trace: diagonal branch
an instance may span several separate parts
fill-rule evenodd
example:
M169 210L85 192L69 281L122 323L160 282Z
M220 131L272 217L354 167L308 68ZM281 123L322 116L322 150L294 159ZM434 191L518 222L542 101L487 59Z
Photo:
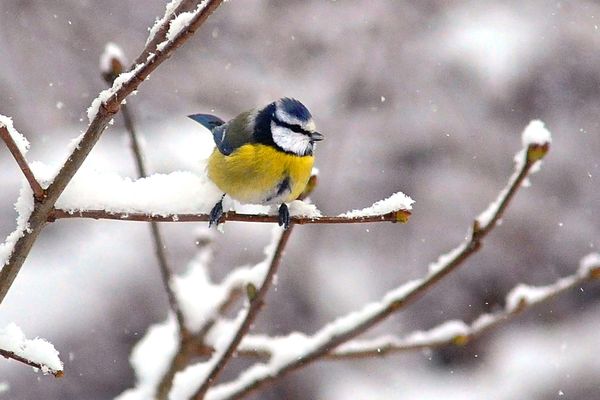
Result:
M388 355L422 349L428 349L452 345L462 346L492 329L507 322L533 307L549 301L559 295L583 284L588 281L600 278L600 254L591 254L583 259L580 267L576 273L559 279L550 285L542 286L528 286L520 283L510 291L506 297L505 306L502 310L494 313L486 313L481 315L469 324L459 320L448 320L431 329L424 331L415 331L403 337L392 335L385 335L377 338L362 340L356 340L347 342L325 356L326 360L338 360L376 358ZM293 340L291 335L280 337L272 337L261 335L245 337L238 349L239 354L248 357L270 358L277 353L277 349L285 348L285 342L294 340L297 347L302 340L310 340L306 335L294 334ZM213 350L209 347L196 349L202 354ZM583 262L589 258L590 262Z
M44 190L36 179L27 162L23 153L20 151L18 146L9 132L7 127L0 123L0 136L3 140L26 178L33 192L35 199L39 201L43 199L45 195Z
M258 289L252 285L248 285L247 290L249 305L243 318L233 337L224 350L217 352L209 362L211 365L210 369L199 388L193 396L194 399L199 400L203 399L210 386L215 382L229 360L233 355L243 338L248 332L253 322L260 311L264 303L264 299L271 285L282 259L283 252L295 224L290 223L288 229L283 231L280 238L267 271L263 279L262 283Z
M151 29L146 45L144 49L135 61L134 65L142 63L153 53L156 52L158 44L164 42L167 38L167 34L170 27L170 23L174 17L184 12L189 11L194 7L196 2L189 0L173 0L167 5L164 16L161 19L156 21L155 25Z
M83 163L114 115L118 112L122 102L130 94L161 64L171 56L174 51L188 40L216 8L221 4L222 0L210 0L203 2L196 0L193 4L201 4L185 22L177 26L178 30L171 35L171 27L167 35L168 40L164 41L142 64L138 64L132 71L120 75L115 81L112 88L102 92L89 109L90 124L83 136L46 191L47 197L42 201L37 203L30 215L27 224L27 229L17 241L7 262L0 272L0 303L2 302L13 283L28 255L33 245L47 221L50 213L59 197Z
M272 365L258 365L256 370L244 375L252 378L246 379L242 376L238 380L215 387L215 391L219 393L219 398L228 399L238 399L259 388L280 378L290 372L297 370L318 359L325 357L338 346L360 335L421 296L443 278L458 268L470 256L480 249L482 240L495 226L516 192L522 185L532 168L548 151L550 139L542 143L529 143L517 156L516 168L507 185L498 198L475 222L468 238L456 248L439 258L437 262L430 265L428 275L424 278L409 282L387 294L381 301L369 304L362 310L338 319L327 325L313 335L311 343L301 353Z
M588 281L600 278L600 257L591 265L582 265L576 273L562 278L547 286L528 286L521 284L512 289L506 297L506 305L502 310L495 313L481 315L468 325L460 321L448 321L428 331L413 333L404 338L390 337L361 341L354 341L346 343L327 356L328 359L340 359L374 357L417 349L439 347L449 345L462 345L496 327L507 322L533 307L546 302L567 291L579 286Z

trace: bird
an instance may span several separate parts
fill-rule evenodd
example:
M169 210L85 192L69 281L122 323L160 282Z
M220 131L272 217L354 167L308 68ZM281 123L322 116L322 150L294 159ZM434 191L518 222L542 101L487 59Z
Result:
M227 122L216 116L208 114L193 114L187 116L199 123L212 132L216 146L208 160L207 167L208 176L224 194L209 213L209 227L218 224L223 214L223 200L226 195L245 204L279 205L278 212L278 224L287 230L291 221L287 203L297 199L304 190L310 178L314 161L315 143L324 139L324 135L317 131L313 117L308 108L296 99L286 97L275 101L261 108L255 108L241 113Z

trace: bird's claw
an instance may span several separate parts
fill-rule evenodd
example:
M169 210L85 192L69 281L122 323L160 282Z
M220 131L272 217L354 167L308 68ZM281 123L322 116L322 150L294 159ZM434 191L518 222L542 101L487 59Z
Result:
M280 205L279 210L278 222L279 226L283 226L284 229L287 230L289 226L290 222L290 215L289 210L286 204L284 203Z
M212 209L209 215L210 219L209 220L209 228L213 226L213 225L217 226L219 222L219 221L223 215L223 209L222 198L220 201L216 203L214 207Z

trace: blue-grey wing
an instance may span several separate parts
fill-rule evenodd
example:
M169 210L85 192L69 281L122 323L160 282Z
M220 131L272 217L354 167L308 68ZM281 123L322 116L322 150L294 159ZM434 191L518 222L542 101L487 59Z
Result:
M215 143L220 152L225 155L229 155L235 151L238 148L246 144L255 142L253 128L251 119L253 118L251 111L241 114L224 124L213 129L212 131Z
M249 111L239 115L226 123L218 117L207 114L194 114L189 116L190 118L204 126L212 132L216 146L222 154L229 155L238 148L245 144L254 142L254 134L251 122L253 111Z

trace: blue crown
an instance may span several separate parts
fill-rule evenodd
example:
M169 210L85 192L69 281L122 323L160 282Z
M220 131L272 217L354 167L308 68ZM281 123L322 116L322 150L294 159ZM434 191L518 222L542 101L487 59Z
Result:
M290 98L282 98L277 102L280 109L291 116L296 118L301 121L308 121L313 118L310 112L300 101Z

